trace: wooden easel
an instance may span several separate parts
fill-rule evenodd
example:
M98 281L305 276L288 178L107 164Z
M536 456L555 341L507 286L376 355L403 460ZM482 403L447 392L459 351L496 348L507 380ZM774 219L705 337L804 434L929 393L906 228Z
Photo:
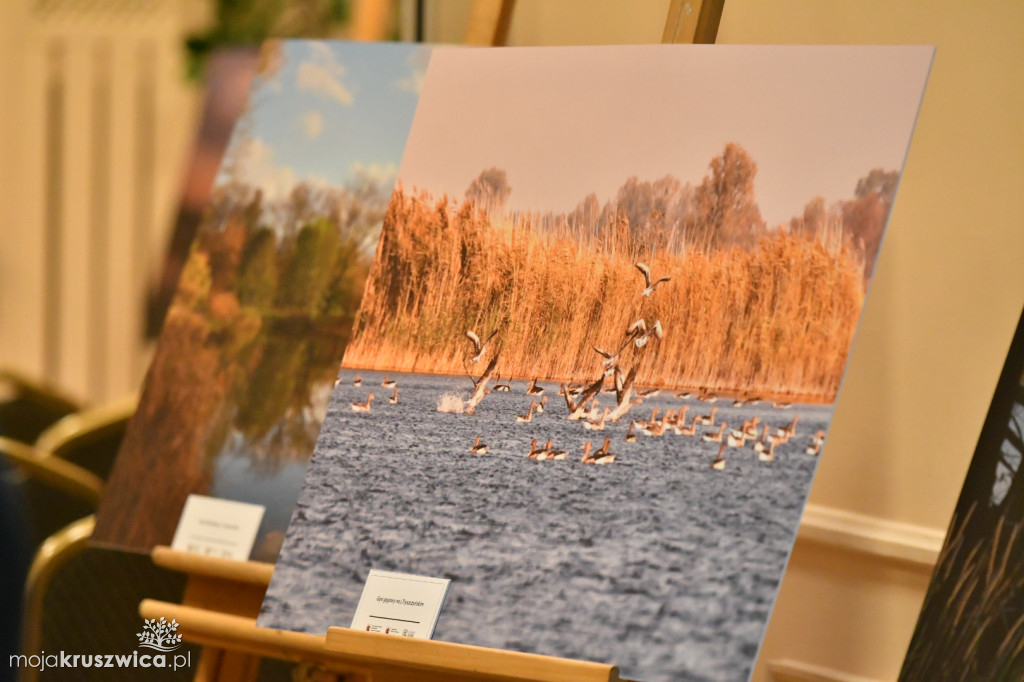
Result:
M344 675L346 682L399 682L413 679L425 682L558 682L569 679L584 682L620 682L616 666L456 644L384 635L338 627L330 628L326 637L261 628L255 624L274 565L256 562L240 562L191 554L157 546L150 555L156 565L188 575L187 585L181 604L144 599L139 609L143 618L177 619L186 640L205 647L196 667L195 681L250 682L257 677L260 658L268 657L310 664L325 672Z
M142 617L176 619L186 640L205 647L194 674L196 682L254 682L258 673L260 658L267 657L306 663L330 675L344 675L346 682L403 682L413 679L423 682L559 682L570 679L585 682L620 682L617 666L434 641L409 639L332 626L324 637L255 627L255 622L273 571L273 564L233 561L190 554L158 546L151 554L154 564L189 576L181 605L145 599L139 606ZM671 0L662 43L714 43L725 0ZM499 46L506 44L515 0L474 0L465 40L466 44ZM380 15L363 8L370 16Z

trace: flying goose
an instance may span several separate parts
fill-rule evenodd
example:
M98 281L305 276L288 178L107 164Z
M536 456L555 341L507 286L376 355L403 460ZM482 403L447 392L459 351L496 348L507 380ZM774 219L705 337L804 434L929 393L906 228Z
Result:
M473 414L477 406L487 392L486 386L495 371L500 353L499 351L491 359L482 375L478 379L474 379L470 374L470 378L474 385L474 393L466 403L465 413L469 414Z
M588 430L604 430L607 417L611 410L612 409L606 406L599 421L589 420L584 422L584 428Z
M615 381L617 405L609 415L609 419L613 422L617 422L628 411L632 404L631 398L633 391L633 386L636 374L636 367L634 366L624 379L618 369L616 365Z
M645 331L635 338L634 342L637 348L641 348L645 345L652 334L659 340L663 338L664 332L661 322L657 319L649 331Z
M466 335L473 344L475 355L471 358L469 362L474 364L481 359L487 346L497 333L499 331L496 329L482 342L477 334L471 330L466 330Z
M649 297L660 284L667 281L670 281L670 277L666 276L657 280L652 283L652 278L650 270L648 266L641 262L636 262L635 267L643 274L646 288L642 292L643 297Z
M566 419L575 421L580 419L585 415L587 402L599 392L603 384L603 375L583 390L580 394L578 400L575 402L571 396L572 391L566 388L564 383L562 384L563 394L569 413Z

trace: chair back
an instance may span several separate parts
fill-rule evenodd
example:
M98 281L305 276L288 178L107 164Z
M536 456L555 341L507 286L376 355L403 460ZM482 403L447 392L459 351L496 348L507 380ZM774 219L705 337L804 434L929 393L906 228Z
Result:
M133 396L94 408L79 411L63 418L45 430L36 441L36 447L45 453L72 463L94 474L102 480L107 480L116 458L129 421L137 408L137 399Z
M144 623L138 613L139 603L145 598L180 603L185 588L185 576L156 566L148 556L91 546L88 541L94 527L94 516L73 523L46 541L36 555L27 579L22 652L25 656L47 653L122 655L159 653L139 646ZM155 673L138 667L87 667L20 669L20 682L138 680ZM158 671L162 680L191 680L196 673L200 650L195 645L183 644L166 658L170 666L175 654L190 655L191 666L176 670L166 669Z

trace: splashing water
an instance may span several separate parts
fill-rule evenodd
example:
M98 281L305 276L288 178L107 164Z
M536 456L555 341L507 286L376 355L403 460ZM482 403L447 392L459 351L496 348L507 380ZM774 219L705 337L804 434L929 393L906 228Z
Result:
M462 413L464 409L464 402L460 396L452 394L443 394L440 398L437 405L437 412L456 413Z

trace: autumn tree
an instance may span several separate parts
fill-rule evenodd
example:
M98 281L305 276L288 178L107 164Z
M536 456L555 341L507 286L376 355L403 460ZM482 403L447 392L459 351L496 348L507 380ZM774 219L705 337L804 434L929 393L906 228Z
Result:
M691 240L698 245L711 249L732 245L749 245L755 236L765 226L755 199L754 186L757 164L741 146L735 143L728 143L721 155L712 159L709 165L709 172L695 191L693 201L693 211L684 221Z
M821 234L827 224L828 212L826 208L824 197L816 196L805 205L802 216L791 218L790 225L790 233L803 236L812 239Z
M899 177L898 171L885 171L881 169L874 169L858 181L855 190L855 199L843 203L842 210L844 230L852 242L858 246L864 255L865 265L865 277L870 277L877 257L885 226L893 201Z
M484 208L489 212L504 209L511 192L511 188L508 184L506 171L495 167L483 170L471 183L465 193L466 200L471 201Z

